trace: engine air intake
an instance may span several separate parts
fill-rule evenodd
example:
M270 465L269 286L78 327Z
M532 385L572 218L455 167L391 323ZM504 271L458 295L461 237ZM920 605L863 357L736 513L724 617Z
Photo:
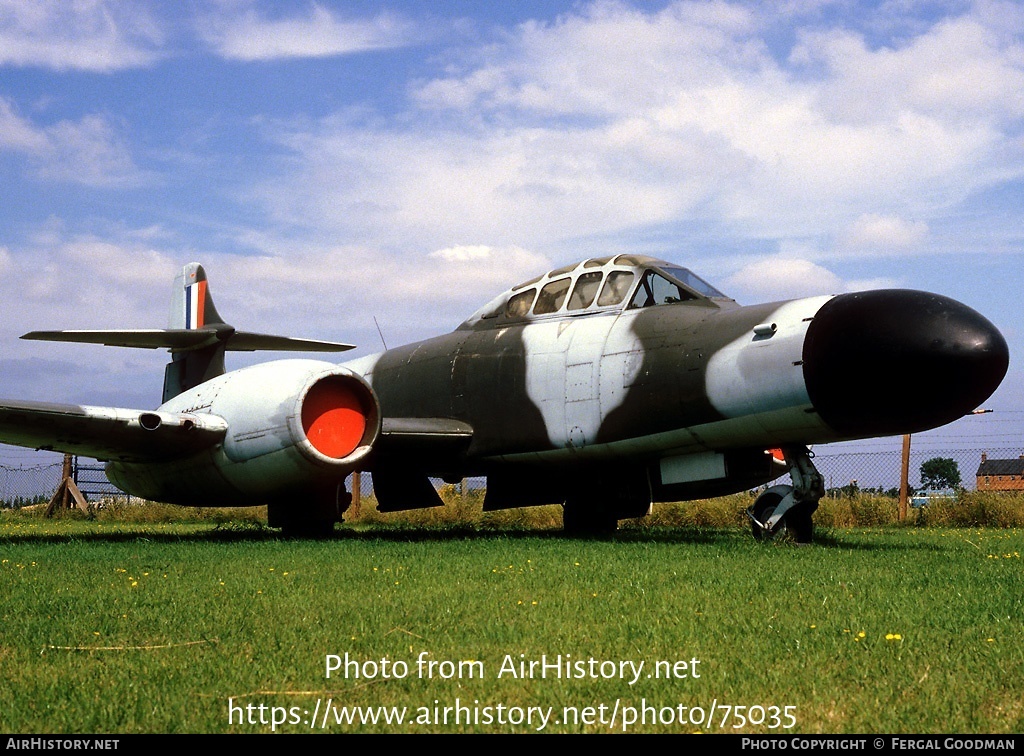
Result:
M303 431L314 448L325 456L335 459L342 459L352 453L362 442L367 428L367 412L360 398L351 382L337 376L328 376L315 383L308 391L303 400L301 415Z

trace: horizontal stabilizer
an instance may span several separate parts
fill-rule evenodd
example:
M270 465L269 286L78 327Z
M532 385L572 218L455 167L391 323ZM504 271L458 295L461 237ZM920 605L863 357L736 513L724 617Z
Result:
M133 462L160 461L193 454L222 441L227 433L227 422L218 416L207 414L182 414L154 411L22 401L0 401L0 437L6 443L26 447L82 455L106 461L112 460Z
M99 344L109 346L143 348L167 348L173 351L183 351L197 349L221 343L227 351L283 351L338 352L350 350L355 346L343 343L236 331L229 327L220 327L189 329L79 330L33 331L23 335L21 339L49 341Z
M345 343L308 339L278 336L247 332L235 332L228 342L227 351L299 351L316 352L339 352L354 349L355 345Z

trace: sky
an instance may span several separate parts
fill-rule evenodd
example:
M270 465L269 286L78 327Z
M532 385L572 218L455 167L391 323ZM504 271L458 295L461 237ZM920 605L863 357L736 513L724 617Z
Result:
M146 408L159 404L165 352L19 341L19 335L34 329L164 327L174 273L191 260L204 263L220 315L240 329L356 343L362 355L390 347L451 330L482 304L513 284L575 260L620 252L651 254L687 266L743 304L882 287L923 289L954 297L992 319L1010 344L1011 372L987 406L994 412L934 433L950 442L1024 447L1024 332L1021 321L1024 250L1024 4L997 0L786 0L775 3L598 0L594 2L427 2L192 0L174 3L112 0L0 0L0 397ZM229 356L231 368L275 356Z

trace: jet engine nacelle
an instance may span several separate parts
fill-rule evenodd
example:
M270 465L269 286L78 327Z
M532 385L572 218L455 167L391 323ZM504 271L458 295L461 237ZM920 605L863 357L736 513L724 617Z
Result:
M160 463L110 462L106 474L117 486L137 496L164 502L203 506L258 505L293 497L299 507L302 497L334 488L364 461L381 433L380 403L366 381L347 368L315 360L280 360L225 373L182 393L163 404L153 416L158 420L161 413L198 416L209 415L222 419L227 427L223 441L197 454Z

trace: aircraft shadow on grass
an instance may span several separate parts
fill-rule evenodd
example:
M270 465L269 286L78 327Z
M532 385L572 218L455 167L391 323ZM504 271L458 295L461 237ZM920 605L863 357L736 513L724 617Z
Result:
M102 532L44 533L4 536L0 542L12 545L91 543L181 544L186 543L270 543L285 541L300 543L335 543L341 546L348 542L372 542L405 543L473 541L483 544L495 541L580 541L579 535L569 535L557 530L533 530L523 527L479 528L468 526L436 527L402 526L343 528L326 535L308 536L287 536L274 529L259 525L231 523L215 525L182 533L151 532L141 525L137 529ZM735 528L678 526L649 528L624 528L611 535L588 535L585 540L596 543L705 545L724 546L737 543L739 531ZM942 551L941 545L920 541L909 543L904 539L897 543L867 542L854 531L826 530L815 539L815 548L879 552L892 551ZM779 542L765 543L765 548L774 548Z

